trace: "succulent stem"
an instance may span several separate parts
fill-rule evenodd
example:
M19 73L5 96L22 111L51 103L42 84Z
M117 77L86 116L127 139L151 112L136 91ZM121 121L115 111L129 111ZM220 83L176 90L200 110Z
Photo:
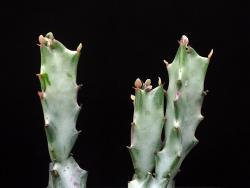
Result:
M81 169L70 154L79 133L76 129L76 125L77 117L81 108L77 103L77 95L78 87L76 83L76 73L81 47L81 43L76 51L71 51L64 47L64 45L55 39L51 32L45 36L39 35L39 43L41 55L41 69L39 74L37 74L41 85L41 91L38 92L42 105L44 116L46 134L48 143L48 147L51 160L50 168L49 183L48 188L84 188L86 183L87 176L87 172Z
M195 136L196 128L203 119L201 112L202 105L204 96L208 93L204 89L204 84L205 76L209 61L212 55L213 50L209 53L208 58L199 56L188 44L189 40L184 34L179 41L179 48L174 60L171 64L164 60L167 67L169 78L169 84L166 96L167 106L165 113L163 113L164 103L164 91L159 78L159 86L152 90L151 82L148 78L142 87L136 87L134 100L135 104L134 117L135 126L132 126L132 130L130 152L134 166L135 172L133 180L129 182L129 188L174 188L174 177L178 172L182 162L186 156L198 142ZM137 78L135 86L142 86ZM164 135L165 140L161 140L162 135Z

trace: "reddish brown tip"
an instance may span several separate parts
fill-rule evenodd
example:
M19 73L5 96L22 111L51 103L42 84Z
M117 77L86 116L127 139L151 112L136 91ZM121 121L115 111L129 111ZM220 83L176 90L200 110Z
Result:
M142 83L140 79L138 78L137 78L134 84L135 86L135 88L141 88L142 87Z
M187 46L189 42L189 40L187 36L183 35L182 34L181 40L180 38L179 44L187 47Z
M44 93L40 91L38 91L38 95L42 101L44 98Z

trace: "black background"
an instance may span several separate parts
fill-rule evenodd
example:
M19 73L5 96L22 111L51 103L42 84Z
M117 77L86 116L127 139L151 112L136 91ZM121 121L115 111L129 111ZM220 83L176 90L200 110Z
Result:
M177 40L184 34L189 37L190 44L201 56L206 56L213 47L214 52L206 77L205 88L210 90L209 94L205 99L202 111L205 118L197 129L196 136L200 141L182 164L181 171L177 176L176 182L177 186L249 187L250 148L249 107L249 54L250 32L249 5L238 2L206 1L119 1L109 1L85 0L80 3L71 1L63 3L39 2L35 5L27 4L12 4L1 8L1 54L2 58L1 67L1 139L1 187L25 187L38 188L47 186L49 159L45 134L43 127L43 116L37 92L40 88L38 80L35 75L40 69L40 54L38 44L38 35L53 31L55 38L63 43L70 49L75 49L81 41L84 46L78 68L78 82L83 84L78 100L83 106L77 125L78 130L83 130L73 150L74 156L81 167L89 172L88 187L126 187L127 183L132 177L133 169L130 157L126 148L130 143L130 124L132 120L133 108L129 95L133 93L132 87L135 79L139 77L143 80L151 78L155 86L159 75L165 83L167 88L168 79L167 72L162 60L172 61L178 46Z

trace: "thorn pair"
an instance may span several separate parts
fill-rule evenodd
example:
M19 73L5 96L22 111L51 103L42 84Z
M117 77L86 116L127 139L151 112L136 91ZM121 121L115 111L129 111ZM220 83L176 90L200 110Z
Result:
M143 82L142 84L142 82L138 77L135 81L134 85L135 87L135 89L139 89L143 87L143 90L144 88L147 92L148 91L152 90L151 79L147 79L144 84ZM158 77L158 85L162 85L162 82L160 77Z
M54 37L52 33L48 33L45 37L42 35L41 34L38 38L40 44L37 44L41 47L45 45L47 45L49 48L52 44L54 39Z

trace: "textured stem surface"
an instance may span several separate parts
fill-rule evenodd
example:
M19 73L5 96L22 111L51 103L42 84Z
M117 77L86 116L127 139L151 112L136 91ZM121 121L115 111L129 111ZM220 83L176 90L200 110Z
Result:
M160 149L162 144L161 139L162 129L165 121L163 108L164 106L164 92L162 84L159 81L159 86L153 89L151 85L151 80L148 79L143 85L138 78L135 83L135 87L134 108L134 116L132 124L131 133L131 146L127 148L129 148L135 171L134 179L129 183L128 187L130 188L147 187L150 182L152 177L151 174L154 170L155 166L155 155Z
M166 113L167 119L165 126L165 138L163 150L158 153L156 163L156 178L172 180L178 171L181 164L185 157L198 142L198 141L195 137L196 128L203 118L201 114L201 109L204 96L204 80L209 61L209 58L202 57L197 54L194 49L189 46L187 37L183 36L180 41L180 45L175 58L172 64L167 65L167 68L169 76L169 84L167 92L167 106Z
M77 95L78 87L76 83L76 76L77 66L80 54L81 44L78 46L77 51L71 51L66 48L59 41L55 40L52 33L48 33L44 38L41 34L39 37L41 57L41 69L39 74L37 74L39 78L41 86L41 92L38 93L40 97L44 114L45 126L45 130L47 138L50 157L52 161L50 165L49 188L84 188L87 176L87 172L81 169L70 154L79 133L76 129L76 123L78 114L80 110L80 107L77 103Z
M180 45L173 63L167 64L167 68L169 76L169 84L166 96L167 106L165 114L165 118L163 113L157 113L162 111L164 106L163 102L159 105L155 106L147 106L144 104L157 104L158 101L163 101L163 95L154 95L155 92L161 88L163 94L163 88L159 86L151 91L148 90L146 82L143 85L137 80L135 84L136 88L136 94L134 98L135 102L134 123L132 126L132 138L130 150L131 155L134 166L135 172L133 179L129 184L129 188L174 188L174 178L178 171L185 157L198 142L195 136L195 132L198 125L202 120L201 110L204 96L207 94L203 90L206 71L213 51L209 54L207 58L199 56L194 49L188 46L188 38L183 35L179 43ZM162 129L165 140L161 141ZM140 143L140 147L135 147L136 143ZM148 97L140 97L143 96L153 96L152 99ZM164 122L164 130L161 123L159 122ZM138 109L138 103L142 104ZM143 87L143 93L141 89ZM166 121L162 121L164 118Z

